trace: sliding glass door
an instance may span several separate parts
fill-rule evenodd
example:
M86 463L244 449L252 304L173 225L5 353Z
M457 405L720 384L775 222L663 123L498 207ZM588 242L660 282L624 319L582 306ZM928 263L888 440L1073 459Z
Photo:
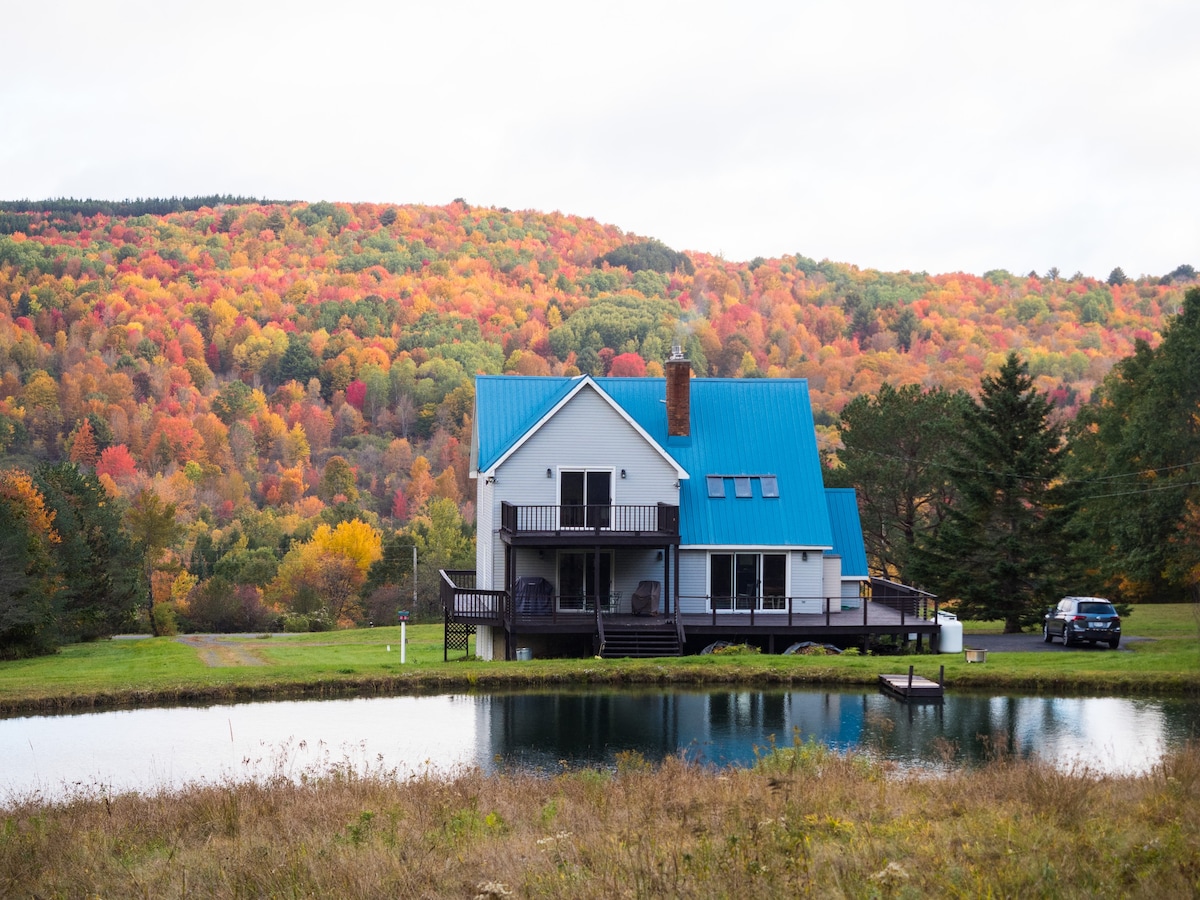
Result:
M560 611L589 611L594 609L598 597L602 608L608 606L612 590L613 555L611 551L602 551L599 555L599 585L597 594L596 566L597 556L593 550L560 551L558 559L558 590Z
M710 554L709 591L711 608L715 610L755 610L766 611L786 609L787 589L786 585L787 559L785 553L737 552L715 552Z
M559 496L561 528L610 528L612 495L612 470L565 470L560 472Z

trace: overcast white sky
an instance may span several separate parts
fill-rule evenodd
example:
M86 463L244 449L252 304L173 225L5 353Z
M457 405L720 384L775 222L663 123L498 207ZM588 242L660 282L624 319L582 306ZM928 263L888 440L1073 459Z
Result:
M474 204L585 215L684 250L720 253L733 261L795 253L892 271L1078 270L1102 278L1118 265L1129 275L1164 274L1184 262L1200 266L1200 8L1196 0L945 0L605 2L359 0L345 3L134 0L43 0L4 6L4 72L0 82L0 199L103 198L240 194L273 199L445 203L459 196Z

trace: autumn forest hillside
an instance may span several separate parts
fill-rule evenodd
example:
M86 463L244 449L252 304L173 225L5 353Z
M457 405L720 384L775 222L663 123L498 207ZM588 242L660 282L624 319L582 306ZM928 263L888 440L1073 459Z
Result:
M740 262L674 249L590 219L561 214L474 207L460 200L444 206L256 202L234 197L110 204L72 201L0 204L0 467L27 469L71 459L93 470L109 494L128 503L149 492L173 507L180 530L168 550L157 592L182 598L232 554L241 554L240 579L258 550L278 564L290 547L359 520L381 532L414 524L452 530L463 543L453 552L469 560L473 491L467 477L475 373L657 375L674 341L681 344L699 374L734 377L805 377L825 440L847 402L888 382L978 391L980 379L1015 349L1063 418L1070 418L1117 361L1132 354L1137 338L1154 345L1196 274L1190 267L1130 280L1117 268L1104 282L1079 275L887 273L800 255ZM266 593L280 572L269 566L249 581Z

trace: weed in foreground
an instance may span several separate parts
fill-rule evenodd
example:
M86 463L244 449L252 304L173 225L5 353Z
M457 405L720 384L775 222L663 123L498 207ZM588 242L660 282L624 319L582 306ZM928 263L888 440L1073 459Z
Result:
M1009 757L972 769L950 767L936 778L893 770L863 754L839 754L794 737L791 746L765 748L750 769L712 769L677 758L652 766L630 754L611 771L581 770L540 777L521 773L490 776L472 768L445 775L328 769L268 782L223 781L155 795L117 794L89 788L54 804L34 795L0 807L0 896L271 896L607 898L611 897L954 896L1155 897L1194 896L1200 888L1200 745L1188 746L1142 776L1102 776Z

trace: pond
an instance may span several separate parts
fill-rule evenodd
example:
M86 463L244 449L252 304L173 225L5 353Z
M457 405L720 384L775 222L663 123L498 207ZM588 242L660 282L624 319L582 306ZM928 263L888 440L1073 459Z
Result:
M903 766L938 770L949 762L974 764L999 755L1041 756L1061 767L1083 766L1100 773L1137 773L1149 769L1169 750L1200 734L1200 702L1193 700L950 695L943 704L904 704L871 690L699 690L461 694L313 701L283 701L195 707L152 708L83 714L0 719L0 747L5 763L0 779L2 801L35 793L54 799L74 792L172 789L194 782L313 774L346 767L359 771L448 774L463 766L477 766L488 772L517 769L550 772L585 766L615 766L619 753L633 751L655 761L680 753L701 764L748 765L767 747L812 739L839 750L863 749Z

